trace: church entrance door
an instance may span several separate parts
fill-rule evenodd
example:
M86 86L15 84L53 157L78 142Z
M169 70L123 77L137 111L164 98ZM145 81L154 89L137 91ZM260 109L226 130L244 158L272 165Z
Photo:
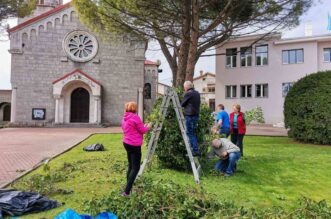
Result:
M9 104L5 106L4 105L3 112L3 121L10 121L10 118L11 108Z
M89 119L90 99L90 95L88 91L86 89L82 88L77 88L72 92L71 97L71 101L70 122L73 123L89 123Z

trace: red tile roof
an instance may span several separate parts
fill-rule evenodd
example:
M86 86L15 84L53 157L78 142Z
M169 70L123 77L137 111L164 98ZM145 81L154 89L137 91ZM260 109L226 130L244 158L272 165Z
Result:
M31 24L36 22L42 19L52 15L58 12L70 7L71 5L69 1L68 3L59 6L53 9L42 14L32 18L12 28L8 29L8 32L11 33L24 27Z
M54 84L70 76L71 75L72 75L78 72L79 73L81 74L92 81L101 86L101 84L97 81L85 73L81 70L79 69L78 69L74 70L74 71L67 74L56 80L52 82Z
M157 63L149 60L145 60L144 64L147 65L157 66Z
M192 80L197 80L207 76L209 75L210 76L215 77L216 75L212 73L208 72L207 72L203 74L198 76L199 77L196 77Z

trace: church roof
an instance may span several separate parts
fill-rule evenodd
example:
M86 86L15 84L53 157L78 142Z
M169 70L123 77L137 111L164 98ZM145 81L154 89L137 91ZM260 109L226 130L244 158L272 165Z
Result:
M50 16L54 14L70 7L71 5L69 1L68 3L59 6L53 9L42 14L32 18L12 28L8 29L8 33L11 33L17 30L21 29L26 26L36 22L40 20Z

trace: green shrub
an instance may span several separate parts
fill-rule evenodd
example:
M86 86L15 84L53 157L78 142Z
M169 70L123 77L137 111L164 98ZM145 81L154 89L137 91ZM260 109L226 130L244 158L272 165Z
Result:
M320 72L306 76L295 83L288 93L285 99L284 108L285 125L289 130L289 136L299 141L320 144L331 144L331 71Z
M263 209L248 209L237 206L233 203L229 202L223 202L214 195L206 192L203 187L197 185L194 187L180 185L170 180L155 180L150 176L144 175L144 177L138 179L135 185L135 192L129 197L123 197L119 196L118 191L114 191L109 194L99 199L92 199L84 201L84 212L95 215L103 211L107 211L115 213L120 218L168 218L208 218L212 219L225 218L274 218L295 219L300 218L304 219L317 218L326 219L331 217L331 209L324 200L319 202L314 201L303 197L296 204L295 208L290 211L286 211L281 207L275 207Z
M158 158L159 164L167 168L175 169L180 170L190 170L191 168L189 161L188 163L187 153L176 116L175 112L172 106L170 104L166 118L163 124L163 127L159 138L157 147L155 152ZM209 131L213 124L213 118L211 115L212 112L206 104L202 104L200 110L200 118L197 127L196 131L196 135L198 140L200 150L203 156L207 155L208 145L210 141ZM151 122L155 122L160 117L159 113L160 111L161 99L157 100L157 101L151 114L147 121ZM149 143L148 142L151 136L150 132L145 138L145 142ZM183 97L183 92L178 92L180 99Z
M252 109L245 112L245 121L248 126L251 122L253 122L254 121L258 123L265 123L263 112L261 107L260 106L256 106L258 107Z

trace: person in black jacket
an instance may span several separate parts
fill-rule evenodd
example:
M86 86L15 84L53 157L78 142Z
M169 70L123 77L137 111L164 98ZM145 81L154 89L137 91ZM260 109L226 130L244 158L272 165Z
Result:
M184 86L185 94L180 106L184 107L184 111L186 127L187 134L191 144L193 156L200 156L200 152L195 131L199 119L200 107L200 96L199 92L194 89L193 86L192 82L188 81L185 81Z

